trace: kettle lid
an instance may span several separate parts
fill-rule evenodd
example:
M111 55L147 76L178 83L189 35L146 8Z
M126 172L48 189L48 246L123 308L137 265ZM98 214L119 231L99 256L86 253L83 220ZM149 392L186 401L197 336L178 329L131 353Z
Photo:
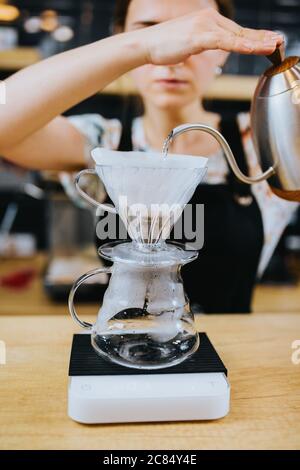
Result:
M300 57L294 56L285 58L280 64L273 65L267 69L261 77L258 84L255 95L255 98L265 98L277 95L290 90L300 85Z

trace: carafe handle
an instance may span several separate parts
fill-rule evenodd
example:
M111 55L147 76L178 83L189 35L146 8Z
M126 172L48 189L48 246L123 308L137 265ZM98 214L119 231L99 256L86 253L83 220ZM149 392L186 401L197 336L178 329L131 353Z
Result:
M243 182L248 184L252 184L260 182L265 180L274 174L276 169L272 166L266 171L260 175L255 177L249 177L243 174L239 168L237 164L234 156L228 143L221 133L215 129L209 126L201 124L184 124L173 129L169 135L165 143L163 151L166 156L169 146L169 144L173 141L174 137L178 136L181 134L190 130L200 130L204 132L208 133L214 137L218 141L222 148L225 154L227 160L233 172L237 178Z
M69 310L72 317L75 322L79 324L82 328L89 329L93 328L93 324L80 320L75 309L74 302L74 300L75 294L78 288L88 279L96 275L104 273L111 274L111 267L106 267L108 268L98 268L90 271L80 277L73 285L70 292L68 302Z
M112 205L100 203L98 202L86 193L80 186L79 182L82 176L87 175L93 175L99 177L94 169L85 169L78 173L76 177L75 178L75 186L80 195L87 201L94 206L98 208L101 208L106 211L116 214L117 213L116 208Z

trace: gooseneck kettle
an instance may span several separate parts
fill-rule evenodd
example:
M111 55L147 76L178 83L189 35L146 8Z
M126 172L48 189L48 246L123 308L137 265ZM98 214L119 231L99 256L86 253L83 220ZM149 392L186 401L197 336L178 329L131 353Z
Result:
M300 201L300 57L295 56L284 58L283 46L269 56L274 65L267 69L259 80L252 103L251 112L251 125L254 144L263 171L271 165L274 169L274 174L269 178L268 183L275 194L285 199Z
M175 137L189 130L200 130L208 133L215 137L220 144L231 168L235 175L242 181L249 184L253 184L267 179L273 192L278 196L284 199L300 202L300 57L290 57L284 58L284 46L282 45L275 50L273 54L267 56L271 61L273 65L267 69L259 79L251 105L251 126L254 145L263 173L255 177L246 176L239 169L228 143L220 133L209 126L198 124L184 124L172 130L165 143L164 148L165 156L168 152L169 145Z

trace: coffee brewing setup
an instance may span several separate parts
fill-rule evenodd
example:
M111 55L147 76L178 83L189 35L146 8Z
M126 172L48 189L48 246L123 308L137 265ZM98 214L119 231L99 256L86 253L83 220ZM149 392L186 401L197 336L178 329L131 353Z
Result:
M98 148L91 151L96 168L81 171L76 178L75 184L80 195L98 209L119 215L127 230L131 240L109 242L100 248L99 253L103 258L112 262L112 266L95 269L80 277L73 286L69 298L69 310L75 322L85 331L74 336L69 371L69 416L76 421L88 423L217 419L229 413L230 389L226 368L205 333L197 332L180 273L181 267L197 258L198 252L180 244L166 241L174 225L205 175L208 158L169 154L169 146L175 137L187 131L196 130L208 133L217 139L234 174L245 183L251 184L268 179L275 193L288 199L298 200L300 184L299 138L295 138L289 154L285 156L286 148L277 137L276 125L284 126L280 115L271 113L285 100L285 120L291 124L290 135L300 121L299 104L292 100L290 94L295 92L295 78L300 77L299 58L285 59L281 50L277 50L270 58L274 64L264 75L259 82L252 106L252 127L257 130L253 140L264 172L256 177L245 176L239 169L228 143L217 130L202 124L185 124L174 129L167 138L162 154L139 152L119 152ZM103 272L111 275L96 322L92 324L80 319L74 305L75 292L88 279ZM80 185L80 179L86 175L94 175L102 181L113 205L100 204L84 192ZM258 126L259 115L265 120Z
M92 151L92 156L95 162L95 170L84 170L76 177L76 185L80 194L96 207L119 215L128 231L131 241L115 241L107 243L100 248L100 255L114 264L109 267L98 268L82 276L74 285L70 293L69 306L73 319L90 334L75 335L71 354L69 396L69 416L80 422L106 422L199 419L208 419L222 417L229 411L229 388L225 368L206 335L197 332L180 273L181 266L193 261L197 256L197 251L189 250L183 245L166 241L174 225L205 175L207 167L207 159L202 157L156 154L140 152L115 152L99 148ZM80 320L75 309L74 297L77 290L87 279L104 272L111 275L95 325ZM80 188L80 179L87 174L94 174L101 179L114 206L97 203Z

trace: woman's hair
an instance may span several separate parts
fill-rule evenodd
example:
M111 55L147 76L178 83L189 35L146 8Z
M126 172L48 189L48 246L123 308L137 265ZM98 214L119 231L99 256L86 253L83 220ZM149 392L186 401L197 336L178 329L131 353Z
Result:
M113 21L113 28L114 32L120 32L124 30L128 11L131 0L116 0L116 4L115 9ZM234 9L232 0L215 0L219 11L222 15L232 19L234 15Z

